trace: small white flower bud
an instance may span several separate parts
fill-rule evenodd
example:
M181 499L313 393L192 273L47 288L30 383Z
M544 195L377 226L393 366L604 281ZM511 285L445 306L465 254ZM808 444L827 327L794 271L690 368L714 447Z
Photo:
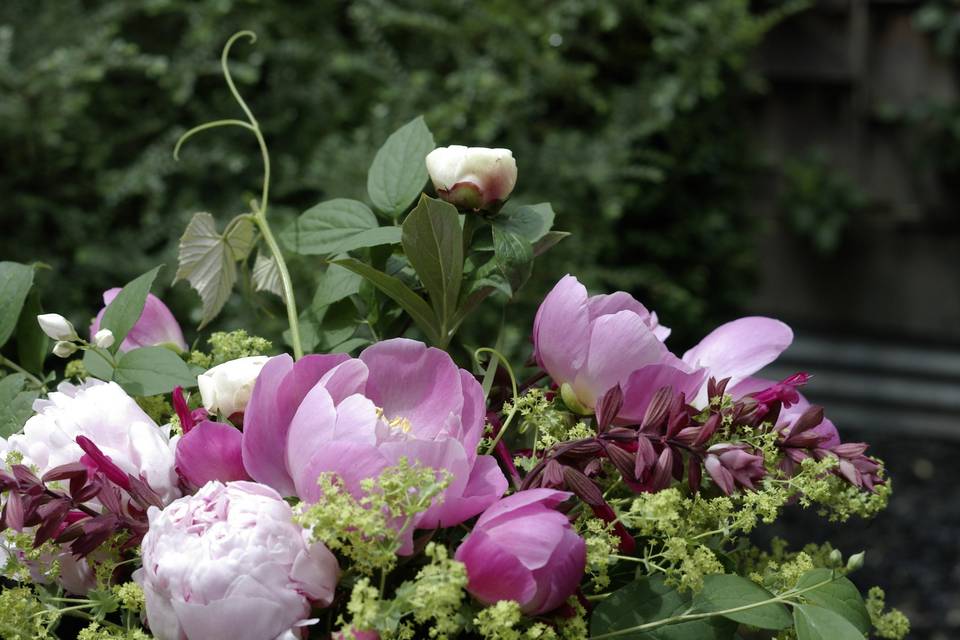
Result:
M113 345L115 341L114 333L108 329L102 329L97 331L93 338L94 344L98 347L106 349Z
M66 341L58 341L53 348L53 354L61 358L67 358L77 351L77 347L74 343Z
M864 564L865 552L862 551L849 557L847 564L847 570L852 572L857 570L861 568Z
M78 336L74 327L66 318L58 314L51 313L37 316L37 320L43 332L52 339L60 341L70 341L77 340Z

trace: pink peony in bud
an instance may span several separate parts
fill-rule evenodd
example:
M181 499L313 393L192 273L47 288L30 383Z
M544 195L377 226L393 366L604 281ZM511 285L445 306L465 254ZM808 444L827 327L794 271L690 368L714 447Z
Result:
M303 637L305 627L317 622L309 617L313 605L324 607L331 603L340 573L337 560L322 543L309 544L304 531L292 521L292 508L273 490L260 484L241 481L224 484L214 481L203 486L196 495L180 498L162 510L150 508L150 527L142 543L142 568L133 573L135 581L143 588L146 600L146 618L152 634L159 640L203 640L226 637L232 640L292 640Z
M443 199L464 210L496 209L505 201L513 190L517 179L517 165L510 149L495 149L455 145L435 149L426 156L427 170L438 195Z
M465 564L468 576L468 591L482 603L493 604L501 600L513 600L519 603L524 614L537 615L556 609L575 592L583 576L586 560L586 546L584 540L575 533L567 517L554 508L571 497L570 493L546 489L529 489L502 499L486 510L456 552L455 559Z
M540 306L535 319L533 331L534 353L538 363L560 387L563 399L572 410L586 414L595 412L598 400L619 383L624 397L617 416L617 422L641 420L654 393L661 387L670 386L677 392L694 393L704 380L703 373L688 366L670 352L663 343L671 331L659 324L657 317L627 293L619 292L609 295L588 296L586 288L573 276L567 275L559 281Z
M183 352L188 349L181 329L169 308L156 296L152 294L148 294L142 314L120 346L119 351L124 352L141 347L154 346L172 346ZM114 300L121 290L120 288L113 288L103 293L104 308L100 310L90 327L91 342L100 329L100 325L107 306Z

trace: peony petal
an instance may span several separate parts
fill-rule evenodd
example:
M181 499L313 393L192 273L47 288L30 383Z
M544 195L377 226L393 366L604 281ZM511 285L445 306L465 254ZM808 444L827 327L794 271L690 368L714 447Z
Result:
M365 479L377 476L392 463L373 446L357 442L328 441L319 449L314 451L308 462L301 468L295 470L296 494L303 500L310 503L315 502L322 497L317 481L321 473L330 472L338 474L346 489L357 498L362 495L361 482Z
M588 315L584 309L587 302L587 290L574 276L565 275L548 294L539 308L534 321L533 339L535 356L539 364L558 385L567 382L572 383L586 359L590 332Z
M286 457L286 466L291 475L296 477L297 471L305 467L315 452L324 447L333 435L337 418L337 413L330 395L324 386L317 384L304 397L290 423L287 436Z
M541 505L546 508L552 509L569 499L573 494L569 492L546 489L527 489L502 499L486 510L477 522L476 527L494 527L505 517L511 517L514 512L532 505Z
M346 397L363 392L368 376L368 369L362 361L357 359L351 359L343 362L326 373L321 379L319 383L326 388L335 405L340 404Z
M417 520L417 528L453 527L482 512L501 498L508 488L508 481L492 456L477 457L462 495L454 496L448 489L442 503L433 506Z
M309 597L318 606L325 607L330 605L334 598L336 586L340 576L340 569L336 558L323 543L317 542L310 546L306 552L297 556L289 576L300 586L300 591Z
M667 364L653 364L644 367L630 374L623 386L624 403L618 415L618 424L635 424L641 421L650 402L659 389L670 386L675 393L684 393L687 398L693 398L704 381L706 370L701 370L691 373L685 372Z
M505 551L487 536L483 530L475 528L460 545L455 554L455 559L465 564L468 568L468 590L472 595L485 604L493 604L501 600L512 600L522 603L531 599L536 595L537 585L532 574L516 557Z
M722 325L710 333L697 345L684 354L683 361L692 367L707 367L710 375L718 380L729 377L733 385L758 371L775 360L792 343L793 333L789 326L780 321L764 317L745 317Z
M564 528L562 541L558 544L547 565L542 569L534 572L534 578L540 586L536 599L527 603L522 610L528 615L536 615L549 612L562 605L577 589L583 577L586 565L586 542L572 530Z
M486 421L485 409L486 405L482 387L475 377L470 373L461 369L460 373L461 385L464 401L461 417L461 431L459 438L467 452L468 458L472 460L484 432Z
M179 440L176 450L176 467L181 476L196 487L201 487L209 481L216 480L223 482L250 479L243 465L241 446L243 434L233 426L211 421L203 421Z

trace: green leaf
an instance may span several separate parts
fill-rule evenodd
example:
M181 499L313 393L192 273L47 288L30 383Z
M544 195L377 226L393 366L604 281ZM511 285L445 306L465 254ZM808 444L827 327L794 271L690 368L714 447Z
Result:
M351 338L329 348L327 353L349 353L359 348L371 344L371 340L364 338Z
M262 252L257 254L252 273L252 277L255 290L272 293L284 300L284 291L280 269L275 257L264 255Z
M20 431L25 423L33 413L32 404L39 396L39 392L35 390L28 390L24 389L27 379L26 375L17 373L0 378L0 437L7 438Z
M368 173L367 190L371 201L376 209L389 216L396 218L408 208L422 191L428 177L425 161L426 155L436 147L432 134L426 125L421 115L393 133L377 153Z
M36 317L42 313L39 292L35 287L28 296L22 310L16 329L16 341L19 364L28 371L42 376L44 362L49 352L49 339L40 327Z
M104 357L105 356L93 349L89 349L84 352L82 361L85 369L91 376L100 380L107 381L113 380L114 372L114 368L111 362Z
M187 280L200 296L202 303L202 316L200 328L202 328L216 317L230 296L237 277L236 264L232 250L217 229L213 216L205 212L199 212L194 215L180 239L178 258L179 268L173 282Z
M363 277L341 266L331 263L325 272L320 276L311 305L314 309L321 309L359 292Z
M156 267L128 283L123 288L106 308L100 324L101 329L107 329L112 330L115 340L109 351L116 353L124 339L142 315L149 291L161 267Z
M535 257L538 257L566 238L572 235L568 232L556 231L550 231L540 239L533 244L533 252Z
M771 593L750 580L737 575L706 575L704 579L704 586L694 599L695 611L708 613L732 609L770 600L774 597ZM780 630L791 626L792 620L788 610L782 603L771 603L723 615L736 622L764 629Z
M143 347L126 352L120 359L114 374L114 380L131 395L146 396L168 393L178 386L187 387L195 387L197 381L187 364L174 352L164 347Z
M864 640L864 635L853 624L841 615L829 609L814 605L795 605L793 612L794 622L798 640Z
M10 338L16 326L29 291L33 283L34 269L29 266L14 262L5 261L0 263L0 346L4 345Z
M334 263L344 267L362 276L397 303L406 311L432 344L442 344L440 331L434 314L427 303L397 278L389 275L355 259L348 258L335 260Z
M258 229L256 224L249 216L252 214L242 214L234 219L228 226L230 230L224 239L230 250L235 261L241 261L247 258L256 244L258 237Z
M802 594L805 599L812 604L824 607L840 614L864 634L868 633L871 628L871 621L859 590L851 581L844 577L837 577L832 581L817 588ZM833 574L830 569L813 569L802 576L797 585L798 590L808 588L831 578Z
M493 221L493 226L516 234L532 243L542 239L551 229L553 225L555 214L550 203L541 203L532 205L525 205L514 208L508 208L501 212Z
M454 205L422 195L417 205L406 218L402 226L402 246L407 257L427 291L441 327L449 327L448 323L455 313L463 276L463 236L459 214Z
M375 215L364 203L354 200L340 198L323 202L307 210L289 227L281 235L282 242L292 250L302 255L318 255L327 256L351 251L356 249L400 242L400 229L395 226L381 227Z
M514 294L526 283L532 273L534 256L531 244L528 240L514 232L495 226L493 230L494 254L497 265L508 281Z
M608 633L625 632L614 637L620 640L728 640L732 637L737 625L731 621L718 617L662 626L644 631L628 631L636 627L682 614L690 608L689 598L664 584L662 577L641 578L616 591L595 607L591 620L591 638L604 638Z

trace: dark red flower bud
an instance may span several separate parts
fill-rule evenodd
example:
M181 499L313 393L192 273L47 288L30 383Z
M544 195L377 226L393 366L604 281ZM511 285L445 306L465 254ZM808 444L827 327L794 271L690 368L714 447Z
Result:
M622 388L617 384L602 395L597 401L595 410L598 430L601 434L610 427L622 408L624 399Z
M589 505L594 506L605 503L602 493L595 483L582 473L574 468L568 466L564 466L563 471L565 483L568 489Z
M606 453L608 457L617 469L627 481L634 481L637 479L635 474L636 462L636 456L628 452L616 445L612 444L606 447Z
M109 480L125 490L130 490L130 483L128 478L128 474L121 469L107 456L87 437L81 435L76 437L76 442L87 455L83 457L88 459L90 464L96 469L105 475Z

